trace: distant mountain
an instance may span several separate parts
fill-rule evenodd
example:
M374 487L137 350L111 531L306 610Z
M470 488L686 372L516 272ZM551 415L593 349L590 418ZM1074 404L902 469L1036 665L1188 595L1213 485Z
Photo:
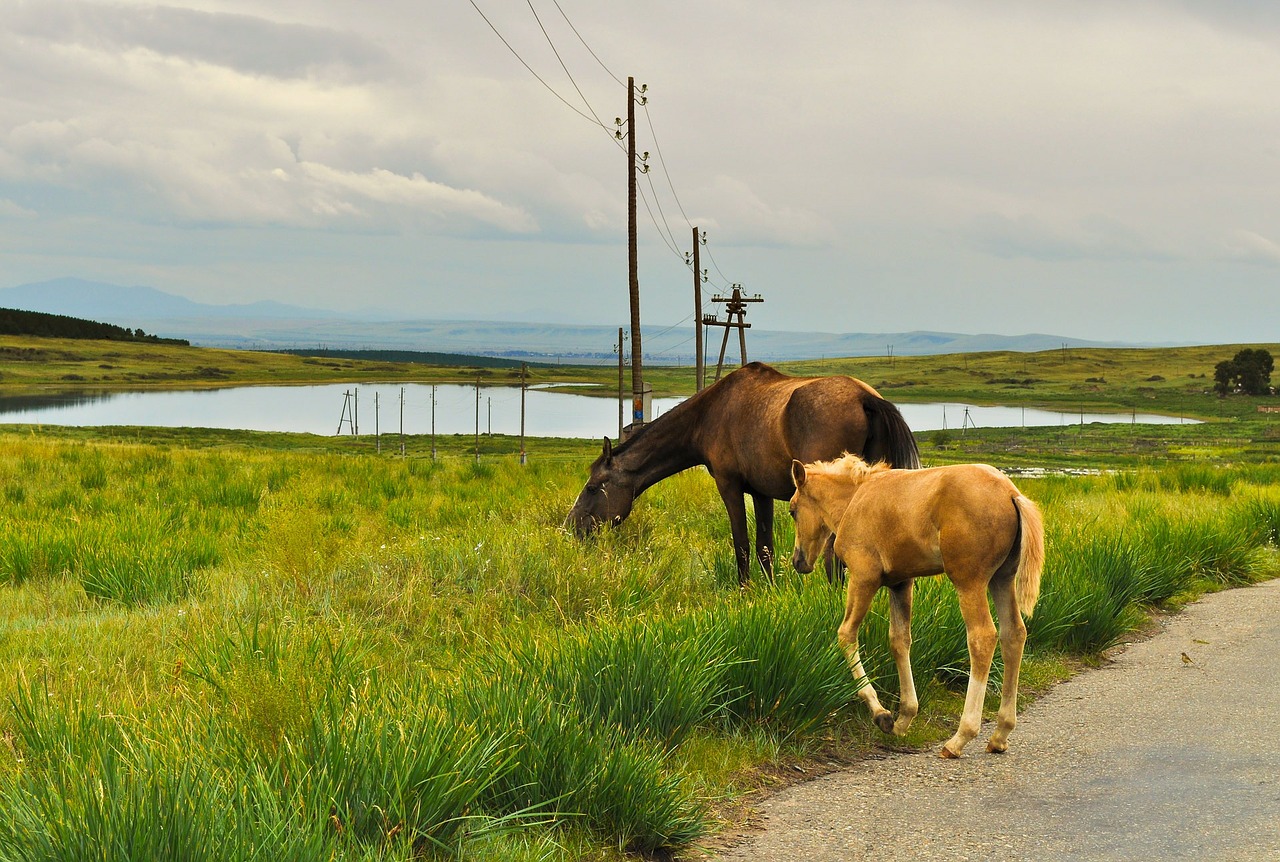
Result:
M356 319L333 312L286 305L269 301L235 305L216 305L196 302L148 287L128 287L70 278L0 289L0 306L100 320L128 327L142 327L161 336L187 339L196 345L258 349L304 348L410 350L572 363L609 363L617 360L612 347L617 338L617 327L508 322ZM1035 351L1069 347L1136 346L1119 342L1094 342L1048 334L1011 336L917 331L896 333L824 333L773 331L751 328L746 335L750 360L781 361L830 357L945 354L1000 350ZM693 364L692 324L680 327L646 327L642 330L646 361L659 364ZM723 331L709 332L705 348L711 364L717 359ZM739 350L735 336L726 349L726 361L736 365Z
M0 307L108 321L123 326L134 325L136 321L153 321L192 318L309 319L337 318L337 313L286 305L271 301L234 305L219 305L200 303L146 286L122 286L73 278L61 278L42 282L25 284L0 290Z

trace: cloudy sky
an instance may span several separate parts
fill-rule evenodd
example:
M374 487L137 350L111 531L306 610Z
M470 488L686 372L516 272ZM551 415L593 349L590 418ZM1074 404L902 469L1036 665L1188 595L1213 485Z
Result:
M649 87L634 130L639 150L651 151L640 210L642 321L672 326L692 317L691 224L706 231L707 295L737 281L766 299L747 314L756 328L841 332L1048 333L1087 339L1215 342L1280 341L1280 5L1266 0L867 2L860 0L594 2L550 0L179 0L166 4L85 0L0 0L0 287L64 276L151 286L204 302L271 300L350 312L388 310L410 317L627 324L626 155L613 136L615 116L625 115L627 75Z

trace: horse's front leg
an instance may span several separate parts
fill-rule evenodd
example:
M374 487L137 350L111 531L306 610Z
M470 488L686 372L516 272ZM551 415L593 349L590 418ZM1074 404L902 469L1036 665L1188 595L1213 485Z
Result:
M857 694L864 702L877 726L886 734L893 730L893 715L881 704L861 661L858 639L858 631L879 585L879 571L872 574L867 569L850 564L848 568L848 587L845 616L838 630L838 642L844 653L858 687Z
M742 488L735 483L717 481L717 486L728 514L735 554L739 584L744 587L750 580L751 553L747 522L744 494Z
M890 587L890 606L889 639L899 678L900 703L898 716L893 725L893 734L900 736L905 734L918 712L919 707L910 660L910 650L912 642L911 627L911 614L913 594L913 580Z
M756 522L756 551L764 576L769 579L773 578L774 538L773 521L774 503L772 498L753 492L752 499Z

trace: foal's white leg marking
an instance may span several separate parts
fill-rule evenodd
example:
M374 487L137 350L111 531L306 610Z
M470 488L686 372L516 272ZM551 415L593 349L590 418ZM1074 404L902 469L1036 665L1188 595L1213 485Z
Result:
M978 734L981 726L982 711L991 663L997 638L997 632L991 617L984 589L971 589L960 595L960 605L968 633L968 645L971 667L964 708L957 732L943 747L940 753L943 757L960 757L965 746Z
M1001 651L1004 662L1004 677L1000 707L997 719L997 726L988 740L987 751L995 753L1007 751L1008 737L1016 725L1017 693L1021 662L1027 631L1018 607L1014 587L1014 577L991 583L991 587L999 620Z
M857 694L867 706L876 724L885 732L890 732L892 725L892 714L882 706L861 662L858 641L858 631L878 587L878 575L874 578L866 578L850 567L848 573L849 582L845 616L838 630L838 641L844 652L858 686Z
M889 633L890 645L898 672L900 696L899 713L893 725L893 734L900 736L905 734L918 712L919 706L913 678L910 657L912 637L910 628L913 582L907 582L890 589L890 618Z

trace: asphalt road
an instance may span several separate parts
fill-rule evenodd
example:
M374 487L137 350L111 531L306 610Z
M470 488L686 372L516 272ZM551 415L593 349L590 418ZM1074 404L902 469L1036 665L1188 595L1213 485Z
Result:
M1105 667L1080 674L1039 699L1021 715L1006 755L984 753L990 721L960 761L943 761L935 752L888 755L780 792L759 804L764 830L739 837L716 858L757 862L984 860L1191 860L1198 862L1273 862L1280 859L1280 582L1212 594L1162 622L1162 632L1122 651Z

